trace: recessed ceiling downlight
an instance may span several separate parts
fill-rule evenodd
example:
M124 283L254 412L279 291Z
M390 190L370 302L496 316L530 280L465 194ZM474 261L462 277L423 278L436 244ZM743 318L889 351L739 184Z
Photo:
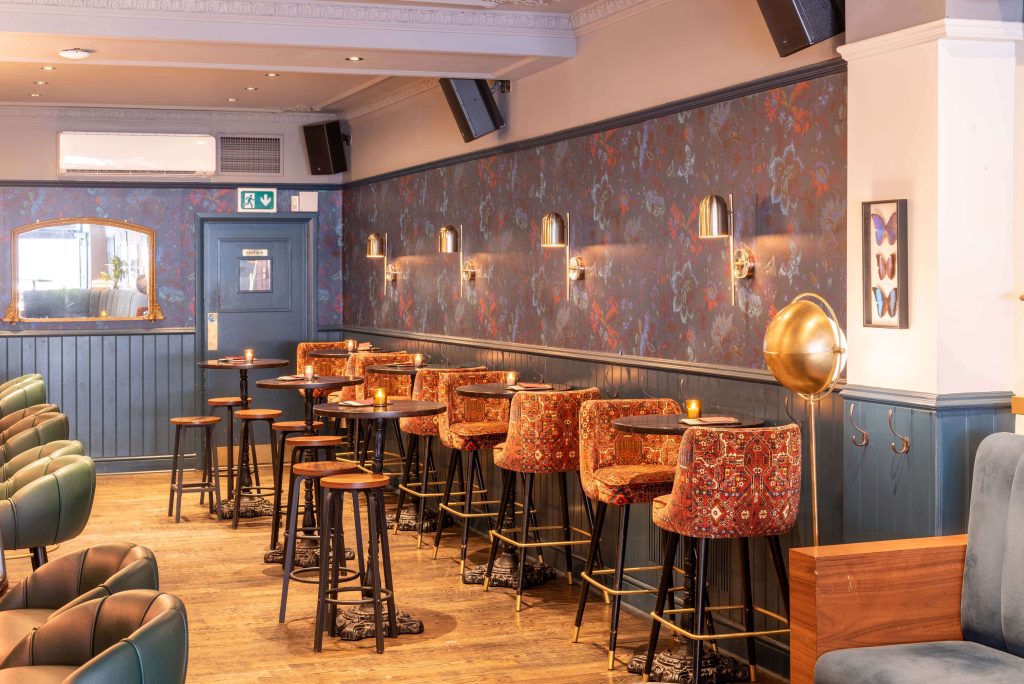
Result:
M96 51L92 49L75 47L75 48L62 49L58 53L58 55L64 58L74 60L79 60L87 58Z
M266 77L275 78L279 76L279 74L277 73L272 72L264 74Z
M228 97L230 98L227 98L227 102L229 102L234 103L232 102L237 102L237 98L232 97Z
M36 86L37 85L47 85L48 83L47 81L43 80L38 80L34 82Z
M40 94L38 93L31 93L30 96L31 97L35 98L40 97Z
M46 65L41 67L42 70L47 71L53 71L57 68L51 65Z
M253 86L247 86L249 87L245 87L245 90L249 92L252 92L258 90L258 88Z
M355 62L365 61L364 60L364 58L359 56L350 56L346 58L346 61Z

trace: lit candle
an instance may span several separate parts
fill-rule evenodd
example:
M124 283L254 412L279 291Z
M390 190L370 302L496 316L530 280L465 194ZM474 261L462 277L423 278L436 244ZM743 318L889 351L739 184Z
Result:
M106 310L102 310L100 313L100 317L104 318L107 317L108 317L107 311Z
M303 376L305 381L310 382L315 379L315 373L313 365L305 365L303 371Z
M356 351L358 344L356 340L352 339L348 339L346 342L346 350L351 353Z
M376 407L382 407L387 405L388 401L387 390L383 387L379 387L373 390L373 405Z
M418 368L422 366L424 362L424 355L421 353L415 353L414 356L414 365Z
M506 373L506 386L513 386L517 384L519 375L518 372L512 371Z
M244 359L246 364L250 364L254 361L255 355L254 350L250 348L247 348L243 350Z
M688 399L685 403L687 415L690 418L700 418L702 414L702 407L700 399Z

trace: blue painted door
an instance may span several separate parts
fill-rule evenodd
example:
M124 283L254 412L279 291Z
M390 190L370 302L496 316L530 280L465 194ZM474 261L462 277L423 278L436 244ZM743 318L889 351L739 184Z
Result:
M289 366L271 370L254 370L249 373L249 390L255 408L277 408L285 411L284 419L300 419L303 415L298 393L256 388L256 381L294 372L296 343L309 339L310 308L309 225L307 220L259 219L206 220L203 225L204 255L204 310L201 316L204 354L207 359L240 354L244 348L254 348L257 357L288 359ZM236 396L239 392L239 372L228 370L206 370L206 396Z

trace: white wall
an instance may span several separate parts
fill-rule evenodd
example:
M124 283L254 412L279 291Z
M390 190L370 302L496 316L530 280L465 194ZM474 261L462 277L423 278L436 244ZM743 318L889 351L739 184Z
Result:
M340 184L342 176L309 176L301 127L305 123L333 118L330 114L273 114L250 112L211 111L0 106L0 182L7 180L45 181L58 179L57 170L58 157L57 144L59 131L96 131L274 135L282 136L282 174L278 176L263 176L253 177L220 175L209 178L189 178L190 181L220 183L293 183ZM180 182L182 178L139 177L127 179L103 177L99 180L162 181ZM97 180L96 176L68 177L63 179Z
M366 115L349 120L352 137L352 180L590 123L831 59L840 37L780 59L756 3L751 0L651 0L637 8L586 28L578 40L577 57L513 83L504 109L508 124L504 130L465 145L439 87Z

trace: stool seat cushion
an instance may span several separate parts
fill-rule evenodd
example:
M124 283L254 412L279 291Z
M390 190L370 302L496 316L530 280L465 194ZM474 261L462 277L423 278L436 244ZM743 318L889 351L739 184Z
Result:
M220 422L220 418L216 416L186 416L172 418L170 422L175 425L182 426L201 426L212 425Z
M504 441L508 428L507 423L499 421L483 421L481 422L466 422L456 423L449 426L449 435L453 448L466 451L480 450L492 447Z
M28 681L37 684L60 684L73 674L77 668L69 666L45 665L47 666L31 666L0 669L0 684L23 684Z
M1021 659L1015 655L971 641L942 641L846 649L829 652L819 658L816 665L814 680L816 684L953 684L1020 684L1024 679Z
M272 429L281 432L305 431L305 421L278 421L273 424ZM322 421L313 421L313 429L319 429L323 427Z
M292 465L292 471L296 476L311 477L326 477L359 472L358 466L354 463L338 461L317 461L313 462L296 463Z
M234 407L243 405L242 399L237 396L233 397L215 397L209 398L207 402L209 406L226 407ZM251 402L251 397L249 397L249 401Z
M669 494L672 488L675 472L675 465L643 464L604 467L593 472L592 477L596 490L598 500L615 505L627 505L637 503L648 503L661 496Z
M282 415L282 411L275 409L244 409L235 412L235 417L241 420L266 420L275 418Z
M325 435L303 435L288 437L285 441L286 447L321 447L340 446L342 442L341 436Z
M0 612L0 659L6 656L22 639L26 635L45 621L54 611L48 609L25 609L4 611Z
M327 489L350 490L354 491L368 489L383 488L388 485L390 478L382 474L372 474L361 473L355 474L334 475L321 479L321 486Z

